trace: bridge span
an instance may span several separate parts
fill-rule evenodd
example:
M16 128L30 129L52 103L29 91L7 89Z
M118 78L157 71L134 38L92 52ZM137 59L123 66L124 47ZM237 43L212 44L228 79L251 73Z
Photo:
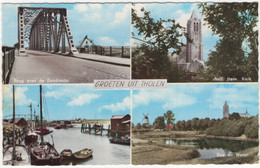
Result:
M26 84L79 83L92 83L94 79L130 79L130 57L124 58L114 57L112 48L107 49L103 47L102 50L101 55L89 53L79 53L74 43L72 34L67 17L67 9L63 8L22 7L18 7L18 43L13 48L4 47L3 54L3 82L6 84ZM119 50L121 51L123 56L125 51L123 46ZM109 56L103 55L107 52Z

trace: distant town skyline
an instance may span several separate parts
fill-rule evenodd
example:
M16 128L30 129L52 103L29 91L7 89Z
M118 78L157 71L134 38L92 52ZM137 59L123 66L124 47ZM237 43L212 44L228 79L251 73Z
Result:
M223 118L223 106L226 100L229 106L229 113L231 114L234 112L243 113L247 110L250 116L254 116L258 114L258 83L243 84L239 83L237 84L168 84L168 89L156 90L133 90L133 108L132 110L133 120L132 120L134 124L140 123L144 123L144 118L143 113L145 114L149 113L148 115L150 124L153 124L154 120L159 116L163 116L163 114L170 110L175 114L175 123L180 120L189 120L196 117L199 118L207 118L214 119Z
M47 106L43 105L43 117L49 121L56 120L73 120L77 118L86 119L110 119L114 115L123 115L130 114L130 90L96 90L92 89L94 85L43 85L43 102L47 102ZM25 114L29 115L30 111L29 104L32 103L32 110L36 109L36 114L39 115L39 104L40 100L39 85L15 85L15 94L16 114ZM3 116L12 115L13 110L12 89L12 85L3 85Z

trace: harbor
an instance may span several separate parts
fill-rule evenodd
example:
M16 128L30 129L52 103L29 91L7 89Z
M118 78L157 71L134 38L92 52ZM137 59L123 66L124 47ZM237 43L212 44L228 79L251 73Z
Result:
M72 127L70 128L55 129L54 127L46 127L51 132L48 134L43 136L43 140L52 144L53 142L55 148L59 154L65 149L70 149L74 153L83 149L84 148L88 148L93 150L92 156L86 159L78 159L73 157L68 159L64 158L61 161L61 165L100 165L107 164L105 165L124 164L130 164L130 146L126 145L118 144L110 142L110 137L108 133L110 132L110 125L106 124L102 125L103 131L96 134L94 132L94 127L90 133L86 132L82 132L82 129L85 124L77 124L72 124ZM15 137L17 145L25 145L24 138L29 131L29 130L25 128L21 129L20 127L16 126ZM12 139L12 132L4 131L4 148L11 145ZM5 131L8 124L4 122L4 129ZM101 129L101 127L98 128Z
M32 112L32 102L27 107L28 111L27 115L16 114L16 103L15 95L19 87L13 86L10 90L12 93L12 115L6 115L3 120L3 165L10 165L14 166L23 165L23 166L30 165L105 165L126 164L130 164L130 134L131 116L128 114L110 115L104 119L82 119L80 118L72 120L48 120L48 114L46 97L43 90L43 86L35 86L39 96L39 115L34 108L34 115Z

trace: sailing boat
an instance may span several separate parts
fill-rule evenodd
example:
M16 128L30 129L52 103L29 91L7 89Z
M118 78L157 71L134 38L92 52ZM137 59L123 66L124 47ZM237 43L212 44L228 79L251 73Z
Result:
M30 148L31 164L34 165L60 165L61 163L61 157L54 147L54 143L52 146L50 143L46 142L43 141L43 134L40 134L41 138L41 141L39 145ZM40 122L41 130L43 129L42 118L42 87L40 84Z
M12 140L13 142L12 146L10 145L3 149L3 165L10 165L17 166L30 165L30 159L27 151L25 146L21 145L16 145L15 134L15 98L15 89L13 84L13 122L13 136Z

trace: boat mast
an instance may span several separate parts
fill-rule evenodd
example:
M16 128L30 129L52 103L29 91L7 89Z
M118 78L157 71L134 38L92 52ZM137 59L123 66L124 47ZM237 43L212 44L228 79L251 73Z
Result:
M15 87L13 84L13 140L12 138L13 142L13 146L12 161L13 166L14 164L15 159L16 161L16 156L15 152L16 154L15 149Z
M40 84L40 120L41 126L40 124L41 132L41 143L43 143L43 137L42 133L43 129L43 126L42 121L43 123L42 118L42 87Z

